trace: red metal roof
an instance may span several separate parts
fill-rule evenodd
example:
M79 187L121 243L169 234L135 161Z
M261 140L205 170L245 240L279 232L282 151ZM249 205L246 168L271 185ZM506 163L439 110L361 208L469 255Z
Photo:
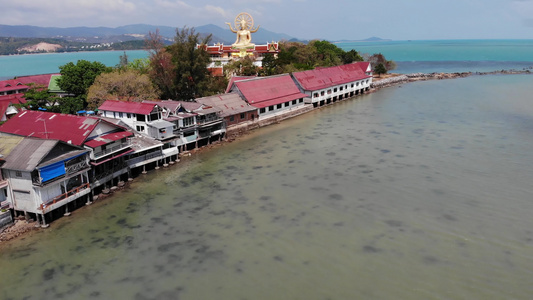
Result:
M112 100L107 100L97 109L100 111L110 111L128 113L132 113L145 115L149 115L154 109L156 105L155 103L135 102L122 101Z
M306 97L308 96L302 93L289 75L282 75L280 76L275 76L259 78L250 80L238 81L234 83L238 88L248 103L254 107L261 108L282 103L293 100Z
M120 131L122 132L117 132L104 135L91 140L83 144L85 145L94 148L103 145L119 140L125 137L133 136L133 133L128 131Z
M230 79L227 87L225 93L229 93L232 87L234 82L241 80L252 79L252 78L256 78L256 76L232 76Z
M29 89L29 87L18 80L16 79L9 79L11 80L6 80L0 81L0 92L5 92L15 90L25 89Z
M0 95L0 119L2 119L10 105L15 104L26 103L26 101L24 97L24 94L20 93L16 93L18 94ZM17 111L21 111L18 108Z
M33 84L42 85L48 87L50 83L51 77L54 75L60 75L59 73L55 73L53 74L49 74L35 75L19 77L16 79L18 80L24 84L35 83Z
M27 110L18 114L12 118L8 120L0 127L0 131L23 136L28 136L47 139L56 139L76 145L80 147L101 120L101 119L93 117L85 117L47 112Z
M293 77L297 80L304 90L312 91L326 88L372 77L364 73L359 64L355 63L353 64L349 64L338 66L323 68L319 68L312 70L293 73Z

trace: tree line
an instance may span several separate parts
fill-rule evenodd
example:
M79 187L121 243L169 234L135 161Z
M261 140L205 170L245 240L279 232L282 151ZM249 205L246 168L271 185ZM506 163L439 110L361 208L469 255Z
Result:
M105 100L112 99L127 101L136 101L160 99L191 101L197 98L223 93L228 83L228 78L234 75L244 75L267 76L324 67L333 66L366 60L378 67L375 72L384 73L394 67L394 62L386 60L383 54L361 55L355 50L346 51L327 41L314 40L306 44L297 42L280 42L279 46L280 52L277 57L269 53L262 58L262 68L255 66L252 58L248 57L232 61L224 67L225 76L212 76L208 68L211 58L204 48L197 45L209 45L212 35L202 36L192 28L185 27L176 31L173 44L167 45L158 31L149 34L144 44L149 53L149 58L130 61L125 52L116 67L108 67L101 63L80 60L75 64L71 62L59 67L61 75L57 80L57 86L68 95L60 98L49 93L45 87L33 86L24 94L27 101L25 105L28 109L46 109L53 112L72 113L86 109L93 110L100 106Z

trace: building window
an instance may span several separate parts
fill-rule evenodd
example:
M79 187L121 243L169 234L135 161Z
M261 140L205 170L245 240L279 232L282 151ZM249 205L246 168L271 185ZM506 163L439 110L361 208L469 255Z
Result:
M277 104L277 109L281 109L282 108L282 104Z
M240 119L242 120L245 119L245 113L241 113L240 115Z
M332 90L330 88L328 91L327 89L327 94L331 94L332 92Z
M229 121L232 122L234 121L234 116L232 116L234 115L230 116Z
M337 88L334 88L333 92L337 92ZM328 90L328 95L330 93Z
M266 109L264 108L260 108L260 113L265 113L266 111Z
M131 118L131 114L129 113L126 114L126 115L128 119Z
M323 91L321 91L320 95L323 96L325 95L325 92Z
M145 122L146 118L146 117L145 115L137 114L137 121L141 122Z
M356 85L359 86L360 82L357 82Z
M299 103L303 103L304 99L302 98L300 98L299 101Z
M284 106L287 107L290 105L290 101L286 102L285 101Z
M314 93L314 97L316 98L320 96L319 95L318 93Z
M15 171L15 176L18 177L22 177L22 172L20 171Z
M274 110L274 106L269 106L269 111L273 111Z
M136 130L140 132L143 132L144 130L144 126L136 126Z
M352 83L351 86L352 89L354 87L354 83Z
M340 89L340 91L343 91L344 87L341 86Z
M123 118L123 113L121 112L119 112L119 118Z
M297 103L297 100L293 100L292 103L294 105L298 104Z
M196 133L193 131L189 131L191 132L184 132L183 135L184 137L188 137L193 135Z

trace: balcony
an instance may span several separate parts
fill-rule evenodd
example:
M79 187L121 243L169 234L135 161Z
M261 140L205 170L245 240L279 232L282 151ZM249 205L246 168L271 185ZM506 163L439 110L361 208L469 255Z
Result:
M91 184L87 183L82 184L82 185L68 191L67 192L46 201L43 201L39 208L43 213L45 213L63 205L63 203L68 203L76 199L89 193L90 191L90 185Z
M131 146L131 141L129 140L126 141L128 142L122 143L120 144L110 148L99 152L94 152L94 159L97 159L109 154L116 152L129 147Z

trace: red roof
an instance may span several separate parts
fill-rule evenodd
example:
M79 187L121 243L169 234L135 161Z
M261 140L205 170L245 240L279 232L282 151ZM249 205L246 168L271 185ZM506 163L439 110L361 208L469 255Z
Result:
M364 72L372 72L372 69L370 67L370 62L359 62L355 63L358 64L363 71Z
M306 97L308 96L302 93L289 75L282 75L280 76L265 77L249 80L237 81L233 84L237 86L241 93L249 104L255 106L253 107L261 108L282 103L293 100Z
M225 93L229 93L232 87L234 82L241 80L252 79L252 78L256 78L256 76L232 76L230 79L227 87Z
M48 88L52 76L55 75L60 75L59 73L55 73L53 74L49 74L35 75L18 77L17 80L18 80L24 84L26 84L33 83L38 85L42 85Z
M55 139L71 143L78 146L82 145L101 120L101 119L93 117L85 117L47 112L27 110L18 114L12 118L8 120L0 127L0 131L18 135L49 139Z
M144 115L149 115L154 109L157 104L152 103L138 102L119 101L115 100L107 100L97 109L100 111L110 111L128 113L132 113Z
M24 89L29 89L29 87L18 80L16 79L9 79L11 80L6 80L0 81L0 92L4 92L8 91Z
M123 138L128 137L133 135L133 133L128 131L122 131L120 132L112 133L101 136L86 142L84 145L94 148L103 145L119 140Z
M0 95L0 119L2 119L10 105L15 104L26 103L26 101L24 97L24 94L20 93L16 93L18 94Z
M364 79L372 77L364 73L359 64L355 63L353 64L349 64L338 66L323 68L319 68L312 70L293 73L293 77L297 80L304 90L311 91L318 90L346 83Z

